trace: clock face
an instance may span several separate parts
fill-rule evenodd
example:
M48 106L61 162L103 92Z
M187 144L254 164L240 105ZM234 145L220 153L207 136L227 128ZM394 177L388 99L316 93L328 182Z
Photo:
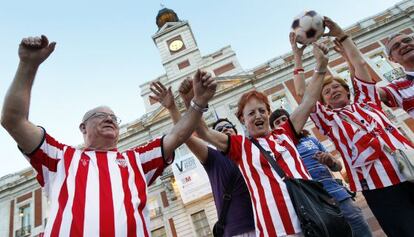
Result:
M169 49L174 52L180 50L183 46L184 45L182 41L180 40L175 40L171 42L169 46Z

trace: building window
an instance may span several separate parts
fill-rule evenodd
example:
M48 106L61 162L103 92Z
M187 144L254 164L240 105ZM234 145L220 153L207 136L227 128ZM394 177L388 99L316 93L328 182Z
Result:
M31 232L31 225L30 212L31 214L30 203L19 208L19 212L18 217L20 221L20 230L19 228L16 232L16 237L19 237L30 236Z
M150 198L148 202L148 208L150 215L150 219L155 218L161 215L162 213L161 207L159 203L158 202L157 198L153 197L154 198Z
M339 77L343 79L348 83L352 82L351 81L351 77L350 72L348 68L349 67L343 67L336 71Z
M292 112L292 108L291 105L288 100L284 94L278 94L280 95L275 95L271 96L271 109L273 110L280 109L284 109L288 112L290 113Z
M343 67L336 71L338 77L344 79L350 89L350 93L353 94L353 88L351 75L348 67Z
M377 72L385 78L390 82L397 79L404 77L405 77L405 75L404 71L400 68L394 68L387 58L384 54L385 53L381 52L370 56L370 60L371 62L374 66Z
M213 70L214 74L217 76L218 76L235 68L234 64L231 62L229 63L228 63L220 67Z
M154 237L164 237L168 236L166 234L165 227L160 227L162 228L159 228L155 230L151 231L151 236Z
M190 66L190 64L189 60L185 60L185 61L178 63L178 67L180 71L181 70L189 66Z
M192 220L195 230L197 237L202 237L213 236L204 210L200 211L191 215Z
M375 54L372 56L370 56L370 59L373 64L374 64L376 69L382 74L386 73L393 69L392 65L389 63L384 53L380 52L380 53Z

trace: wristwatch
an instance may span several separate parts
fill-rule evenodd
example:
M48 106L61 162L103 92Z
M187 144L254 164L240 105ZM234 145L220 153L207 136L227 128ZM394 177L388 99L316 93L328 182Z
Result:
M190 106L195 110L199 112L203 113L208 111L208 105L204 108L200 106L196 103L195 104L194 100L191 100L190 102Z

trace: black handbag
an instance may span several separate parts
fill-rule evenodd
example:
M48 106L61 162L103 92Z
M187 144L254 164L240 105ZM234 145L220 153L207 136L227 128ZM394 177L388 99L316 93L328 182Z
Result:
M230 179L225 188L223 196L223 205L219 215L218 221L215 224L213 228L213 236L216 237L221 237L224 235L225 221L230 205L232 198L232 194L233 192L236 179L236 171L237 167L233 167L235 168L231 174Z
M302 231L305 237L352 237L352 230L349 224L345 219L337 203L328 193L318 181L299 179L287 177L285 173L271 156L255 139L250 139L252 143L257 146L279 176L283 179L285 183L297 215L301 225Z

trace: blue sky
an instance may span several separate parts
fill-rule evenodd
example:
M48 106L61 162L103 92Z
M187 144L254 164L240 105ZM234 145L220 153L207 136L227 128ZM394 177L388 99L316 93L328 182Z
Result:
M204 1L137 1L75 0L62 2L47 0L43 1L3 1L0 7L0 33L1 37L0 52L0 106L2 106L7 89L12 80L18 63L17 48L22 37L44 34L57 43L55 51L39 70L33 89L31 103L30 120L36 124L44 126L48 132L63 143L75 145L82 143L82 137L78 129L78 125L85 111L99 105L109 105L125 123L135 120L145 112L140 96L139 85L164 73L160 60L159 53L153 42L151 37L156 31L155 17L160 9L160 3L176 11L180 19L189 21L202 54L209 54L227 45L231 45L244 69L250 69L274 57L289 51L288 34L293 17L306 9L312 9L335 20L344 27L391 7L399 1L389 0L361 0L335 1L313 0L279 1L261 0L254 1L238 0L220 1L216 0ZM0 128L0 145L2 152L0 159L0 177L28 167L28 163L18 151L14 142L4 129Z

